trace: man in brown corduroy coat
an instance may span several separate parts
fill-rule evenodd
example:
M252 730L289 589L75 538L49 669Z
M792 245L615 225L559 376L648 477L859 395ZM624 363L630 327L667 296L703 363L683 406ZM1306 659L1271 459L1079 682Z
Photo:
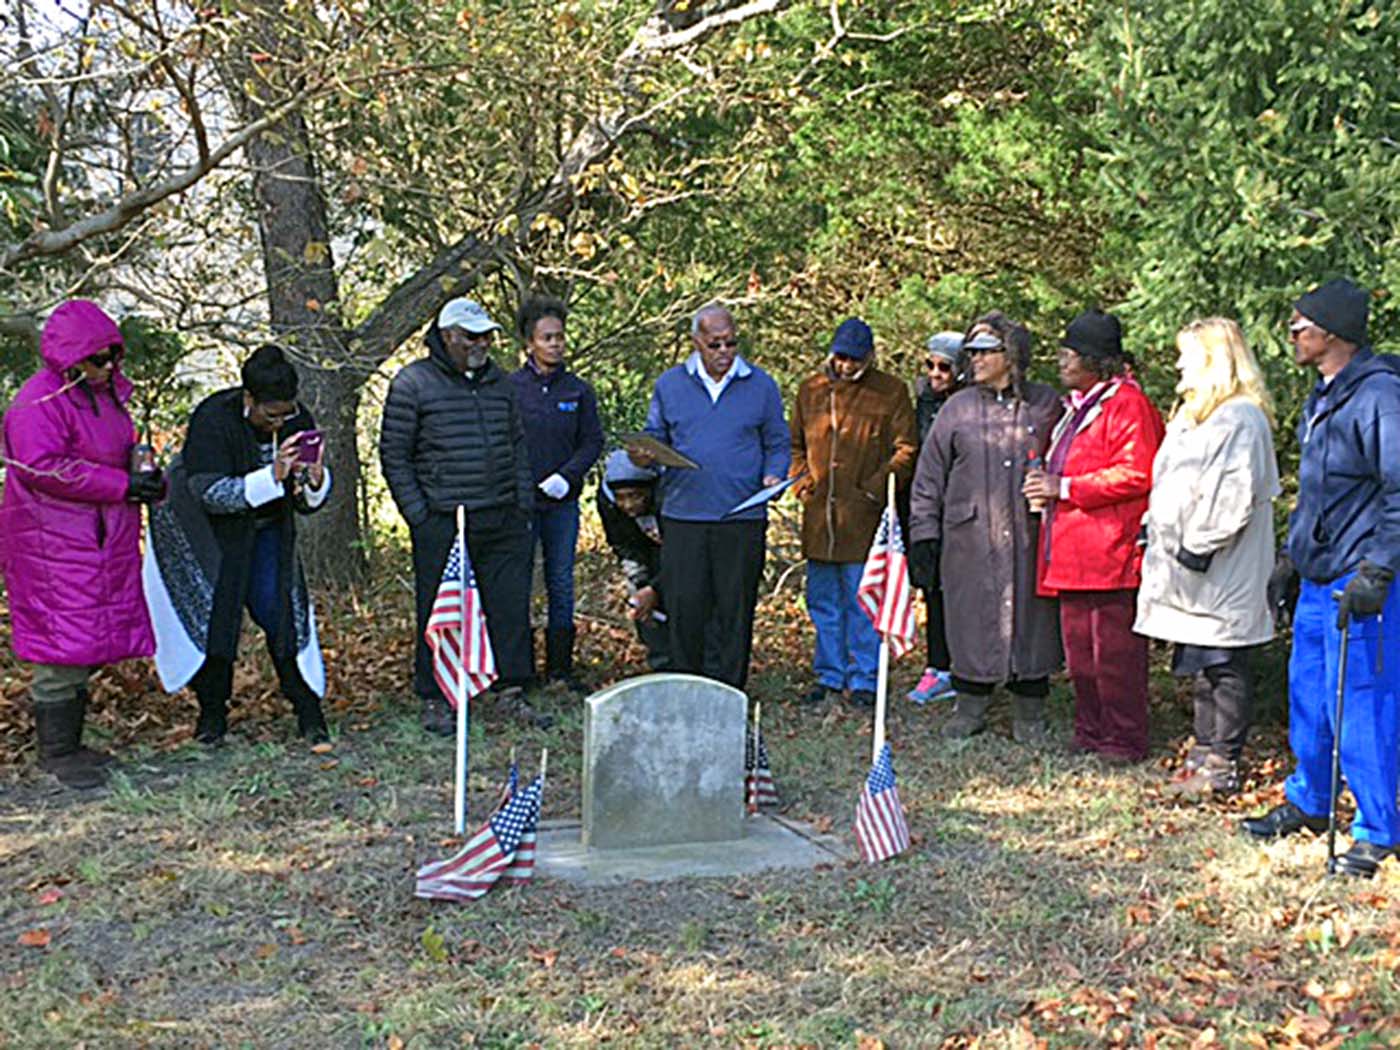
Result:
M909 484L917 454L915 418L908 390L902 381L873 367L873 335L867 323L851 317L837 329L825 367L800 385L791 420L793 474L808 473L795 489L803 504L802 549L807 561L806 601L816 632L814 667L818 684L802 699L812 703L849 689L853 704L872 705L876 683L879 639L870 621L856 603L856 591L886 497L887 479L892 472L900 489Z

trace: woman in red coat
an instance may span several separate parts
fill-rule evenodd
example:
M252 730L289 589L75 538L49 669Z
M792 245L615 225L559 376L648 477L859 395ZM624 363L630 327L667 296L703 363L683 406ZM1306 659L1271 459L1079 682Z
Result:
M1065 411L1051 437L1049 454L1043 469L1029 472L1022 490L1034 507L1043 506L1042 548L1037 568L1039 594L1059 597L1063 643L1076 698L1073 749L1096 752L1115 764L1145 759L1148 745L1147 640L1132 631L1142 555L1138 540L1150 493L1152 463L1165 431L1161 417L1126 368L1119 321L1114 316L1091 309L1069 324L1058 358L1061 381L1069 391Z

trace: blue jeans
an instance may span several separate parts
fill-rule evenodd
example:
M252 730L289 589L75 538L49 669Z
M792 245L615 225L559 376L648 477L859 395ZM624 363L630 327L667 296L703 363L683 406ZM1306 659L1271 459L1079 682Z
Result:
M830 689L875 690L877 684L879 637L872 622L856 603L856 594L864 567L862 563L829 563L808 561L807 565L806 604L816 631L814 667L819 683Z
M531 518L531 559L537 542L542 545L545 583L548 603L547 627L551 630L572 628L574 616L574 570L580 513L577 501L570 502L535 510Z
M1353 838L1384 846L1400 844L1400 818L1397 814L1397 746L1400 742L1400 589L1392 585L1382 615L1357 619L1350 623L1340 755L1343 776L1357 802L1357 813L1351 829ZM1310 816L1324 816L1328 813L1340 635L1336 624L1337 606L1330 592L1344 588L1350 574L1326 585L1303 580L1294 617L1290 667L1290 744L1298 764L1284 786L1287 798Z

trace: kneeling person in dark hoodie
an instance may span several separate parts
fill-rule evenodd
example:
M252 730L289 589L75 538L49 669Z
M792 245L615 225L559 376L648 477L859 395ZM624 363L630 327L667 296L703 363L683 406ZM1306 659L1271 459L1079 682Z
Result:
M661 541L657 495L658 473L652 468L635 466L624 450L617 450L610 454L605 463L604 479L597 496L597 506L608 543L617 557L632 594L629 602L630 616L636 623L638 636L647 648L647 664L654 672L670 668L669 636L660 591L660 563Z

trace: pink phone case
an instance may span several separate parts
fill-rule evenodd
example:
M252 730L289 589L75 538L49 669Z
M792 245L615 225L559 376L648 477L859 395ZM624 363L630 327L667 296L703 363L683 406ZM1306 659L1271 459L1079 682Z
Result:
M318 430L304 432L298 443L295 463L309 465L317 462L324 440L323 434Z

